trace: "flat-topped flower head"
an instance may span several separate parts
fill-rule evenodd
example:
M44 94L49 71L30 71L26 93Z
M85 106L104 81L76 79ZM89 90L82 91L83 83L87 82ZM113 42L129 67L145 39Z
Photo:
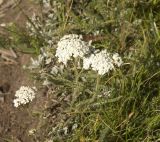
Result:
M82 57L80 58L85 57L83 56L89 52L89 43L88 43L84 41L83 42L83 38L82 35L70 34L68 35L64 35L66 36L62 37L58 43L58 48L57 46L56 55L54 56L58 57L58 61L64 63L66 65L68 60L71 60L73 56L75 58L78 57Z
M112 57L110 53L109 54L106 50L102 50L102 51L92 54L88 57L84 57L83 60L83 68L87 70L88 69L91 67L91 69L98 72L98 74L103 75L106 73L107 73L115 68L114 65L117 65L118 67L122 64L122 60L119 56L118 54L114 54L113 57Z
M13 100L14 106L15 107L17 107L21 105L24 105L32 101L35 97L36 93L34 92L36 92L36 88L34 87L31 88L26 86L21 86L19 90L16 91L15 97L17 97Z

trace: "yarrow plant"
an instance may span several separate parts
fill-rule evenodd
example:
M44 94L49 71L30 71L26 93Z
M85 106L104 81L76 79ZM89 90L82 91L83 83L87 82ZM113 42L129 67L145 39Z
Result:
M68 61L72 59L72 57L76 58L77 57L82 57L80 58L85 57L83 56L89 52L89 43L88 43L84 41L83 42L83 38L82 35L70 34L68 35L64 35L66 36L62 37L58 43L58 48L57 46L56 55L54 56L58 57L58 61L64 63L66 65Z
M58 57L58 61L61 62L66 65L68 60L71 60L73 56L74 58L81 57L79 58L83 59L83 69L87 70L91 67L92 70L97 71L98 71L98 74L103 75L108 72L114 69L115 67L115 65L119 67L121 66L123 62L121 58L118 53L116 53L112 55L105 50L99 51L98 53L95 49L95 53L92 53L89 57L85 57L85 55L87 55L92 52L90 50L91 42L87 42L83 41L83 39L82 35L70 34L71 35L66 35L62 38L60 40L58 43L58 45L55 56Z
M35 98L36 94L35 92L38 90L34 87L30 88L32 87L22 86L21 86L19 90L16 91L15 97L17 97L13 100L14 106L15 107L19 107L20 105L24 105L30 102Z
M41 0L42 12L42 16L34 15L30 19L27 27L29 36L32 40L26 40L30 42L29 46L39 48L37 54L40 54L37 59L31 59L32 63L31 69L37 73L38 78L47 89L47 97L51 98L45 109L44 114L39 116L47 116L43 121L40 131L40 135L44 135L40 141L45 141L46 136L53 141L100 141L102 142L107 140L112 141L159 141L159 115L157 111L159 108L159 80L156 79L159 77L159 46L159 18L157 10L159 5L158 1L154 1L147 2L130 0L119 2L113 0L106 2L105 0L95 1L83 0L79 1L47 0ZM21 96L15 99L15 106L25 104L20 101ZM72 33L78 31L85 36L75 34L64 35L61 39L60 35L67 33ZM121 55L115 52L120 51L125 58L122 60ZM113 72L123 65L123 68L115 73ZM90 40L94 41L92 45L88 41ZM38 131L36 130L35 137ZM145 10L149 7L149 10ZM114 52L109 52L111 50Z

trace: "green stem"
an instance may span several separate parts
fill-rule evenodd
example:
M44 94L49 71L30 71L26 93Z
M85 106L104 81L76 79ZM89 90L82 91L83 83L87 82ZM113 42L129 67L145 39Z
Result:
M100 75L97 75L96 86L96 91L95 89L96 93L96 95L99 91L99 87L100 79Z
M91 103L94 102L99 92L99 88L100 80L100 75L97 74L97 77L95 89L95 93L93 95Z
M78 95L77 96L78 90L78 83L80 75L80 73L79 73L77 68L78 62L79 61L78 58L76 58L74 64L75 80L76 87L73 89L72 100L72 104L75 102Z

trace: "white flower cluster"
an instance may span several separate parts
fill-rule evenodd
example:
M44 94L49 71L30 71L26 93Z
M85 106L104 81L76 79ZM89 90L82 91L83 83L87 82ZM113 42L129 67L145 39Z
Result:
M58 57L59 62L61 62L65 64L66 65L68 60L71 60L72 57L76 58L77 57L82 57L80 58L85 57L83 56L89 52L89 43L88 43L84 41L83 42L83 38L82 35L70 34L69 35L65 35L63 38L62 37L58 43L58 48L57 46L56 55L54 56Z
M88 69L91 67L93 69L91 70L98 71L98 74L103 75L106 73L107 73L115 68L115 65L119 67L120 67L123 62L121 58L118 53L113 54L113 55L112 57L110 53L106 53L108 52L105 50L103 50L97 53L93 54L92 53L90 57L84 57L83 60L83 68L87 70Z
M15 107L17 107L21 105L26 104L30 102L34 99L36 94L35 95L35 91L37 91L35 87L30 88L30 87L25 86L21 86L19 90L17 90L15 95L16 99L13 100L14 106Z

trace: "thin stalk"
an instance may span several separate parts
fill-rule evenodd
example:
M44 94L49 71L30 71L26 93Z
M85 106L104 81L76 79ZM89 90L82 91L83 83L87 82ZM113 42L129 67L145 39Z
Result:
M88 100L87 99L88 104L89 104L93 103L96 99L97 96L99 92L99 89L101 78L99 74L97 74L96 84L95 87L95 91L92 98Z
M77 96L78 90L78 83L80 75L80 71L79 73L77 67L79 59L80 58L76 58L74 64L74 68L75 78L75 82L76 86L73 90L72 100L72 104L75 102L78 95Z
M100 78L100 76L101 75L97 74L96 84L95 88L95 92L92 98L92 102L94 102L94 99L95 101L97 94L98 96L99 90Z
M100 75L97 74L96 87L96 91L95 89L96 93L96 95L99 91L99 87L100 79Z

